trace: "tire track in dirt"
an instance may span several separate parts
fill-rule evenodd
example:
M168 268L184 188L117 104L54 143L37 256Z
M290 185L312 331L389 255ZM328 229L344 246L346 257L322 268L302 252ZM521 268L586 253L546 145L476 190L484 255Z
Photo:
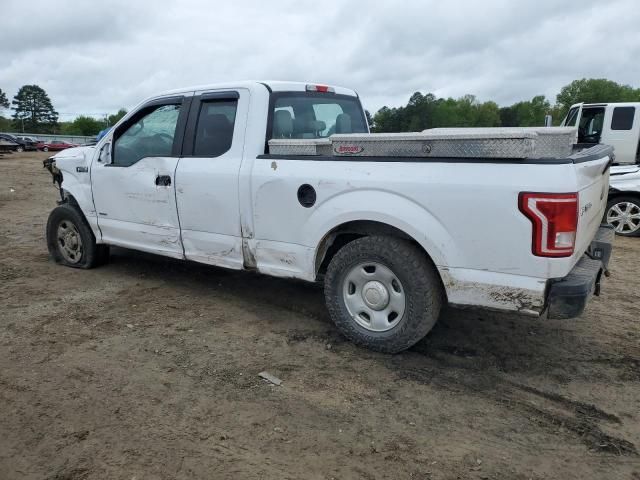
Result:
M426 356L437 364L429 367L419 366L413 361L411 366L392 358L389 362L389 368L397 372L401 379L424 384L434 384L441 388L447 388L456 391L462 388L473 394L488 398L506 408L519 411L530 416L541 426L556 433L560 428L576 437L591 450L621 456L640 456L637 448L633 443L623 438L605 433L597 423L602 422L621 424L620 418L591 404L567 398L557 393L544 391L512 380L504 375L470 365L462 366L458 363L452 362L446 356L430 351ZM460 375L460 372L473 372L473 375ZM417 357L425 357L424 353L417 353Z

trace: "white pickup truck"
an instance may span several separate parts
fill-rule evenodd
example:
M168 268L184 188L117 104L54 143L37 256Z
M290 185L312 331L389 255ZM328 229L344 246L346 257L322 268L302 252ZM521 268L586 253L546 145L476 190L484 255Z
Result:
M557 158L526 155L492 155L490 148L479 156L438 154L439 148L478 146L487 136L450 134L443 130L428 137L428 132L406 137L412 148L418 138L419 151L398 147L395 155L368 154L358 142L380 139L370 134L358 95L346 88L290 82L244 82L174 90L144 101L117 124L96 146L67 149L44 162L60 188L61 202L51 213L47 225L47 243L54 261L72 267L89 268L104 262L112 245L234 269L252 270L268 275L324 282L326 302L330 315L342 333L357 343L383 352L399 352L425 337L436 321L444 304L516 312L527 315L567 319L581 314L590 295L599 293L600 277L606 272L614 231L601 226L607 195L612 148L600 145L573 153ZM316 152L291 154L273 153L273 144L311 147ZM538 134L525 132L518 135L528 141ZM340 139L341 145L327 151L334 139Z
M611 168L609 198L605 217L608 224L613 226L617 234L624 236L640 236L640 102L629 102L625 103L607 103L589 104L581 103L573 105L562 123L563 126L577 126L576 142L586 147L599 143L614 146L615 162Z

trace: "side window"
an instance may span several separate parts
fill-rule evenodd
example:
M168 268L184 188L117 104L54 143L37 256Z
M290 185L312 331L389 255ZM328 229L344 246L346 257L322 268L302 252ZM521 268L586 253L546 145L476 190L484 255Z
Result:
M203 101L201 104L197 122L193 155L201 157L216 157L222 155L231 148L237 107L237 100L221 100Z
M146 157L165 157L171 155L180 108L180 104L171 104L150 107L141 111L138 116L133 117L133 122L128 124L127 128L115 139L113 150L113 164L120 166L129 166Z
M615 107L613 111L611 126L611 130L632 130L633 122L635 114L635 107Z

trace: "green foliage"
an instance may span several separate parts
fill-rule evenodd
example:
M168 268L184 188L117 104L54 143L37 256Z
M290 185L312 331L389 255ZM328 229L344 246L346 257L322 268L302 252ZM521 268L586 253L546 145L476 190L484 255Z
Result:
M12 124L11 120L2 116L0 116L0 132L7 132L12 130Z
M114 125L122 118L127 114L127 110L123 108L120 108L117 113L108 116L108 126L112 126Z
M8 109L10 105L7 97L5 93L0 88L0 108Z
M417 91L410 98L406 107L392 108L384 107L375 114L373 120L375 132L390 132L419 131L430 128L441 127L467 127L500 126L500 110L496 102L479 102L473 95L467 95L458 99L449 98L445 99L436 97L431 93L424 95Z
M57 125L58 115L52 105L51 101L45 91L40 87L36 85L24 85L17 93L12 102L14 112L13 117L14 128L18 131L23 130L32 133L47 133L55 131Z
M564 116L572 104L583 102L588 103L613 102L627 102L640 101L640 89L635 89L628 85L623 85L607 79L583 79L574 81L562 88L556 99L557 105L561 107L561 114Z
M531 101L524 101L516 103L508 107L504 107L500 109L500 114L501 126L506 127L514 127L519 126L523 127L534 126L540 126L544 125L544 121L545 115L551 113L551 105L543 95L533 97Z
M88 116L81 115L79 116L71 122L60 123L60 129L62 134L70 135L93 136L97 135L105 126L104 121L100 121Z
M448 98L438 98L430 93L424 95L420 92L413 93L405 107L390 108L384 105L373 117L373 132L395 132L420 131L428 128L443 127L483 127L500 126L507 127L544 126L545 115L551 114L555 125L560 123L572 104L583 102L587 103L640 101L640 90L605 79L583 79L576 80L562 88L557 97L557 103L553 107L543 95L534 96L531 100L518 102L510 106L499 108L495 102L479 102L473 95L466 95L458 99Z

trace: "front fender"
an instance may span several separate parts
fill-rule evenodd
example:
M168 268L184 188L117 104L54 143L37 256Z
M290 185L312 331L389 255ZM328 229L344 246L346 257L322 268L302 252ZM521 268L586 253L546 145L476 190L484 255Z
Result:
M96 239L100 239L101 237L97 224L97 214L95 210L92 196L90 170L91 163L95 152L95 147L79 147L64 150L51 158L51 168L47 167L53 172L57 171L59 176L59 184L63 198L71 196L76 202L94 232Z

